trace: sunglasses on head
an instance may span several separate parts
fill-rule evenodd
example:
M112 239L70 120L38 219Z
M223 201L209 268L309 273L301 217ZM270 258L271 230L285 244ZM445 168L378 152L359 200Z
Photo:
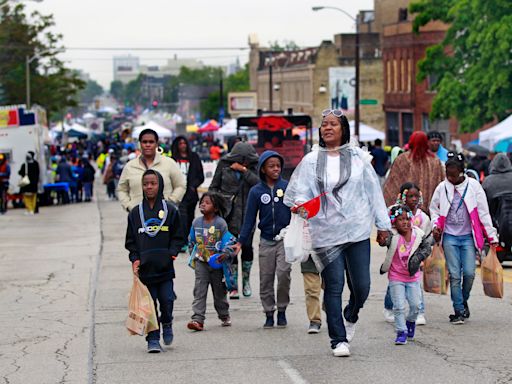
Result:
M334 116L339 118L340 117L344 115L342 111L343 110L337 109L326 109L322 111L322 117L326 117L330 114L333 114Z
M447 155L448 158L453 158L454 156L457 160L462 161L463 161L463 157L460 153L458 154L454 152L448 152Z

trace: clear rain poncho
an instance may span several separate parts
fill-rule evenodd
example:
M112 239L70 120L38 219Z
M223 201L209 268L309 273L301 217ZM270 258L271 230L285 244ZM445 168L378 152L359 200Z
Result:
M348 245L370 238L373 224L380 230L391 230L391 225L379 181L371 163L372 155L352 144L346 144L336 149L329 151L325 148L315 145L310 153L305 156L293 173L285 193L284 202L288 207L305 202L319 195L324 191L328 193L323 197L320 211L316 216L309 219L309 227L314 251L312 255L318 270L321 271L341 253L337 252ZM333 157L327 152L337 151L339 155Z

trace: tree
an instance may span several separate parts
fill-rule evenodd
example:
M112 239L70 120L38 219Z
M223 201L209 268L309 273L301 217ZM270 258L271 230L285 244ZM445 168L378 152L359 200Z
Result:
M269 44L270 50L274 52L291 51L300 49L300 47L292 40L283 40L282 43L278 43L280 42L276 40L273 42L269 41Z
M229 92L241 92L248 91L250 88L248 63L243 69L229 76L224 80L223 103L224 108L227 108L227 96ZM200 108L201 112L201 115L207 118L212 118L219 119L220 99L220 90L209 94L207 99L201 102Z
M111 82L110 89L110 94L119 102L124 102L125 98L125 88L124 84L120 81L116 80Z
M94 98L103 94L103 89L100 84L93 80L88 80L86 84L84 89L81 90L79 96L80 98L80 102L83 103L89 104L89 103L93 102Z
M508 0L421 0L410 5L410 11L418 13L413 25L414 31L418 32L420 27L431 21L438 20L450 25L443 42L427 48L425 58L419 62L417 80L422 81L430 75L437 77L437 81L431 85L437 93L434 99L431 115L432 119L456 117L463 132L471 132L494 120L501 120L510 114L512 109L512 2Z
M78 92L86 85L75 72L65 67L63 62L57 58L57 54L63 49L59 42L63 37L50 32L55 24L52 16L45 16L37 12L31 13L30 22L24 12L23 3L11 6L5 1L0 0L0 76L4 92L3 101L8 104L23 104L26 100L26 90L24 85L26 78L25 69L26 57L33 58L29 66L32 102L41 105L46 108L50 117L55 114L63 112L67 107L73 107L77 105Z

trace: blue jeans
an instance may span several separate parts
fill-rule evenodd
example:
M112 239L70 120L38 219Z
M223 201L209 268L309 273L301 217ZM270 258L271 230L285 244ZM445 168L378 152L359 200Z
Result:
M161 324L172 324L173 316L172 316L174 300L175 298L173 286L173 279L154 284L150 284L146 285L154 301L155 309L160 311L159 322ZM160 330L155 330L150 332L149 332L146 338L147 341L154 340L160 341Z
M455 312L463 313L464 308L464 303L468 301L472 287L475 275L476 251L472 234L461 236L455 236L445 233L443 236L443 247L450 278L450 290L453 307Z
M325 284L324 295L324 301L328 327L329 336L331 339L331 348L335 348L338 343L343 342L347 342L343 316L347 322L356 323L358 320L358 315L359 311L363 306L369 294L370 288L370 241L368 239L352 244L344 249L336 259L326 266L322 273L322 277ZM350 299L342 314L342 295L345 279L345 272L347 277L347 283L350 290Z
M395 328L397 332L403 331L407 331L406 321L411 322L415 322L419 311L419 307L421 299L421 287L419 281L415 282L409 282L389 281L389 288L393 304L393 309L395 320ZM406 318L405 314L405 304L407 300L410 309Z
M390 288L388 284L388 286L384 301L384 308L388 310L393 310L393 302L391 297ZM421 298L420 296L419 313L424 315L425 311L424 304L424 299L423 290L420 281L420 292Z
M87 200L90 200L92 197L92 193L93 183L91 182L85 182L84 181L83 186L85 197L83 197Z

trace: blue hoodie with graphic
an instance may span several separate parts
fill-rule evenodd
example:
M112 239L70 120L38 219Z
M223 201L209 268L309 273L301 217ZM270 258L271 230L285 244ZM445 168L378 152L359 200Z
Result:
M280 154L274 151L267 150L260 156L258 166L258 171L261 181L253 187L251 189L248 196L245 217L239 238L240 243L245 244L249 241L259 211L259 222L258 227L261 232L261 237L267 240L273 240L276 235L284 228L289 225L291 217L290 208L283 203L284 193L289 182L280 177L272 188L269 187L266 181L265 175L261 172L261 168L268 159L275 157L280 159L282 169L285 161Z

